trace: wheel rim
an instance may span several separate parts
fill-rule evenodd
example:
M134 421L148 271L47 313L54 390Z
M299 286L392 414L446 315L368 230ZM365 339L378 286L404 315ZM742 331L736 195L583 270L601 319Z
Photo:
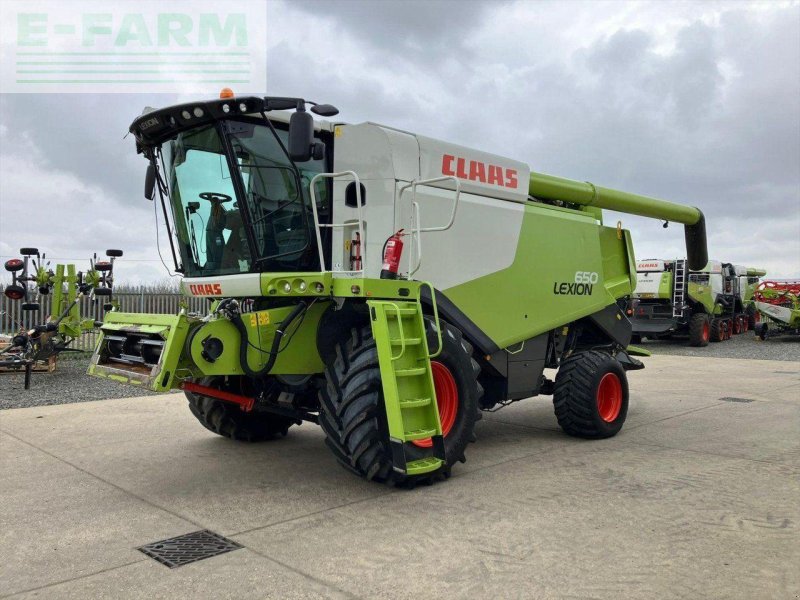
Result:
M455 379L448 367L437 361L431 361L431 367L443 437L447 436L455 423L459 406L459 394ZM431 447L433 443L431 438L411 441L414 445L426 448Z
M703 324L702 336L703 340L704 341L708 341L710 336L710 326L708 321L706 320Z
M609 372L604 375L600 381L597 391L597 406L600 417L606 422L610 423L614 421L618 418L622 404L622 386L619 377L614 373Z

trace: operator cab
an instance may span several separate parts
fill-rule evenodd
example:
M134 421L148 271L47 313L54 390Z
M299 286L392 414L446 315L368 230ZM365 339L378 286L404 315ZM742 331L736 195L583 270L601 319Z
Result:
M311 179L318 173L330 171L327 156L331 156L332 134L324 122L316 125L304 105L313 104L311 110L324 116L338 114L335 108L295 98L233 97L229 90L224 90L219 100L189 103L146 112L129 127L136 138L138 151L150 161L144 194L151 199L159 192L176 270L189 277L203 277L267 271L278 272L316 271L320 269L314 223L308 190ZM324 223L330 220L329 189L321 182L316 192L319 221ZM296 109L290 116L284 111L288 109Z

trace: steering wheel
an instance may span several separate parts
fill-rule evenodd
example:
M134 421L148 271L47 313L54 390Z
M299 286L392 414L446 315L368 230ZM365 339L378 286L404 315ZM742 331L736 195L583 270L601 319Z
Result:
M204 192L199 194L199 198L206 200L214 204L221 204L226 203L232 200L232 197L226 194L214 192Z

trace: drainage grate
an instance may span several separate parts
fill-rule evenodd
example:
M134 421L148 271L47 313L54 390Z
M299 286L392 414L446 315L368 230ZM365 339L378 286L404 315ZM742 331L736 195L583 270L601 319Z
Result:
M733 397L723 397L718 400L723 401L737 403L747 403L754 402L754 399L743 398Z
M209 530L202 530L144 545L136 549L170 568L174 568L244 547L239 544Z

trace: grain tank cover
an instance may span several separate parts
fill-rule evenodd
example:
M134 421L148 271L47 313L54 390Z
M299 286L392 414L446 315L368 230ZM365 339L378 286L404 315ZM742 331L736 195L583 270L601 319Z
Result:
M462 191L475 194L523 203L527 201L530 175L529 167L524 163L507 158L422 136L417 135L420 155L420 178L427 179L453 175L459 179ZM448 186L446 181L441 187Z

